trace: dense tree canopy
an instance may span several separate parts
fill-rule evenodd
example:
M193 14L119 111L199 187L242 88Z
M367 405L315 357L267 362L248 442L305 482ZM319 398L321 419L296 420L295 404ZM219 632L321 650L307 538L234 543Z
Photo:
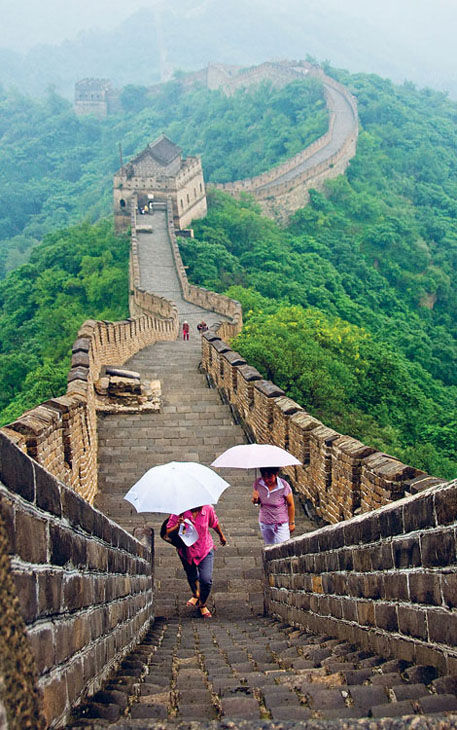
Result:
M457 301L454 283L457 261L457 176L454 133L457 109L443 94L427 90L417 91L411 83L399 87L375 76L341 74L335 74L357 96L361 125L357 154L346 175L328 183L324 192L311 191L310 204L294 214L285 230L261 216L255 204L246 197L237 202L220 194L213 195L208 218L195 224L196 240L183 242L183 252L193 280L223 291L231 283L238 285L227 290L247 305L246 329L234 345L265 374L327 423L436 474L457 476L457 457L454 427L457 416ZM361 344L356 368L351 350L336 351L330 334L324 345L309 323L316 320L347 342L346 331Z
M192 281L228 294L242 301L246 326L234 345L251 362L325 423L439 476L457 476L457 302L454 284L457 264L457 177L454 133L457 109L444 95L407 84L400 87L378 77L332 72L356 94L361 122L357 154L345 175L328 183L323 192L311 191L309 205L296 212L285 229L263 216L253 200L245 196L238 201L220 193L210 194L208 218L195 223L195 238L179 241ZM77 119L67 104L54 95L40 105L18 96L3 95L0 128L0 185L5 244L0 247L0 259L10 268L25 258L31 244L47 230L82 217L96 218L109 209L112 173L117 167L117 142L121 141L127 159L163 130L189 153L202 153L206 179L229 180L261 172L321 134L326 122L321 89L316 83L292 85L279 92L266 86L228 98L201 88L186 91L177 79L151 98L142 87L127 87L123 99L133 111L109 120ZM127 242L115 239L107 223L94 227L87 224L53 234L33 250L30 261L9 274L0 288L0 371L3 423L50 394L64 390L69 348L79 325L87 317L117 318L126 314L127 276Z
M42 244L34 249L29 262L11 273L0 285L0 420L2 424L10 422L26 410L51 397L65 393L72 346L79 328L86 318L117 320L128 317L128 236L116 237L109 222L103 221L95 225L84 224L47 235Z
M124 161L136 154L163 132L183 148L184 155L204 153L205 179L224 182L264 171L305 147L326 131L328 120L322 85L317 79L304 79L278 91L266 83L249 92L241 90L228 99L223 93L200 88L186 89L178 79L165 85L153 95L145 87L130 85L123 90L121 98L126 110L123 114L102 120L91 117L77 117L69 103L50 91L46 100L38 102L17 93L0 92L0 277L27 259L31 248L48 232L84 219L94 221L110 212L112 204L112 178L120 163L118 145L122 144Z

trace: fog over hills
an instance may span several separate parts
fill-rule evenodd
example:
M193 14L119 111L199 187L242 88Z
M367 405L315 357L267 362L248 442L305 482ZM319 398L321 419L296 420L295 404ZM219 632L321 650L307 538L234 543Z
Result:
M421 86L427 85L448 91L457 99L457 48L453 36L457 21L457 6L453 0L348 0L283 0L200 0L130 0L127 4L114 0L66 0L42 0L38 5L29 0L17 0L13 7L4 7L0 32L0 82L6 86L15 85L34 95L43 93L49 85L54 85L57 91L71 97L75 81L86 76L109 77L116 87L131 83L145 85L170 78L176 69L192 70L206 65L209 61L250 65L269 59L315 57L318 61L329 60L331 64L354 71L375 72L399 82L408 79Z

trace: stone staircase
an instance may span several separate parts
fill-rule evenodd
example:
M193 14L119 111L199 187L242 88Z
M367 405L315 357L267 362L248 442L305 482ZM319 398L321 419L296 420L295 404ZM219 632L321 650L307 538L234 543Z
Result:
M176 551L157 537L164 514L138 514L122 497L149 467L170 461L198 461L208 465L225 449L244 440L243 428L233 422L231 411L199 371L200 339L195 326L203 317L210 326L217 316L183 301L171 266L156 268L144 242L145 287L155 291L159 288L177 303L181 317L191 324L191 341L161 342L140 352L124 366L141 372L143 378L161 380L163 405L161 413L102 415L99 420L99 494L95 505L129 531L148 526L155 530L155 617L146 636L122 663L116 675L86 704L78 708L68 728L133 730L151 728L263 728L293 727L295 722L310 729L361 727L359 718L368 718L362 727L393 729L393 718L407 717L397 727L418 729L457 728L455 720L440 715L457 712L457 677L439 677L432 667L412 666L404 661L386 661L351 644L326 636L317 636L264 615L263 592L262 543L259 532L257 510L249 501L254 473L229 469L220 472L233 485L224 492L216 508L229 544L216 550L213 590L209 604L214 618L206 620L184 605L190 594ZM314 528L297 505L297 535ZM169 254L159 248L166 245L166 236L154 238L158 258ZM160 228L160 221L155 214L154 226Z
M263 615L262 545L258 529L256 508L250 504L251 475L244 471L228 470L224 474L232 485L220 498L216 509L228 538L228 545L216 551L211 621L202 619L196 610L184 607L189 591L174 549L155 537L155 616L147 635L122 664L116 676L75 714L74 722L66 727L98 730L108 727L123 730L176 727L183 728L224 727L278 727L277 723L304 723L309 728L353 727L364 717L370 728L391 728L390 719L406 717L399 727L413 727L431 729L432 717L457 712L457 677L438 677L435 668L411 665L405 661L386 661L349 643L326 636L317 636ZM159 343L134 356L127 366L141 371L144 377L160 378L163 390L163 412L155 414L101 416L100 423L100 494L96 505L127 529L160 525L164 515L138 515L121 496L150 466L170 460L196 460L209 464L222 450L244 439L242 428L233 423L230 411L198 371L200 345L197 333L189 342ZM297 509L298 534L313 527ZM440 727L454 727L449 716Z
M208 387L206 377L198 372L200 357L200 337L190 318L191 336L190 341L165 342L146 348L131 359L125 366L139 371L145 379L160 379L162 388L163 408L160 414L125 414L101 416L99 422L99 494L95 505L131 532L137 527L150 526L155 529L155 615L171 617L180 616L190 593L175 549L158 538L158 531L165 515L138 514L122 497L137 479L152 466L170 461L195 461L208 465L227 448L245 441L241 426L234 424L229 407L222 403L217 391ZM210 604L218 616L251 616L263 613L263 596L262 543L259 532L257 508L250 503L251 487L255 472L240 470L221 470L221 474L232 486L224 492L216 509L228 541L228 545L216 549L213 589ZM297 510L297 534L312 527L311 523Z
M405 661L384 661L350 644L323 636L318 637L268 618L206 620L184 617L156 620L143 641L122 664L118 674L80 710L73 723L66 727L98 730L108 727L124 730L176 727L183 728L235 728L239 727L266 728L291 727L305 722L308 729L364 727L392 730L397 727L423 729L457 727L451 718L443 718L435 727L431 717L457 711L457 677L436 677L436 670L423 666L411 666ZM405 718L400 725L391 726L391 718ZM368 718L362 726L356 720L360 718Z

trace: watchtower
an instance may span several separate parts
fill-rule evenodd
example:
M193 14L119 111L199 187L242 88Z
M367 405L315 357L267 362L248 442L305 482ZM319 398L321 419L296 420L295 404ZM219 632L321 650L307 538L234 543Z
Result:
M74 105L75 113L80 116L91 114L99 118L105 118L109 113L113 111L118 101L118 93L114 91L109 80L107 79L86 78L75 83L75 101Z
M114 211L116 230L127 228L130 222L130 205L133 194L137 195L139 208L142 208L151 201L165 201L170 197L172 201L174 224L177 229L181 230L189 225L192 219L203 218L207 212L206 193L200 156L182 158L182 150L169 139L166 135L162 134L133 159L119 170L114 177Z

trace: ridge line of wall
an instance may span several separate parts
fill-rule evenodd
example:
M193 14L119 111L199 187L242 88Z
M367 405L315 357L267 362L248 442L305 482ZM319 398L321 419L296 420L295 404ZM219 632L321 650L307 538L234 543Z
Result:
M228 183L218 183L210 186L238 196L241 192L250 192L261 203L264 214L284 216L284 210L289 213L306 204L308 190L312 187L320 187L323 182L344 173L350 161L356 153L358 133L358 117L356 100L344 86L321 71L305 63L312 75L322 80L330 114L328 131L317 140L293 157L257 176ZM330 87L339 92L350 106L353 116L353 128L337 151L324 161L306 170L299 172L288 180L281 183L277 181L282 175L293 170L317 152L326 147L332 138L337 112L328 89ZM264 78L268 80L270 67L275 68L275 64L264 64L260 67L256 67L256 74L246 72L240 76L248 80L252 75L256 80L262 80L262 67L264 72ZM291 72L291 80L303 79L303 74L279 63L280 73ZM224 92L229 93L228 89L222 85Z

